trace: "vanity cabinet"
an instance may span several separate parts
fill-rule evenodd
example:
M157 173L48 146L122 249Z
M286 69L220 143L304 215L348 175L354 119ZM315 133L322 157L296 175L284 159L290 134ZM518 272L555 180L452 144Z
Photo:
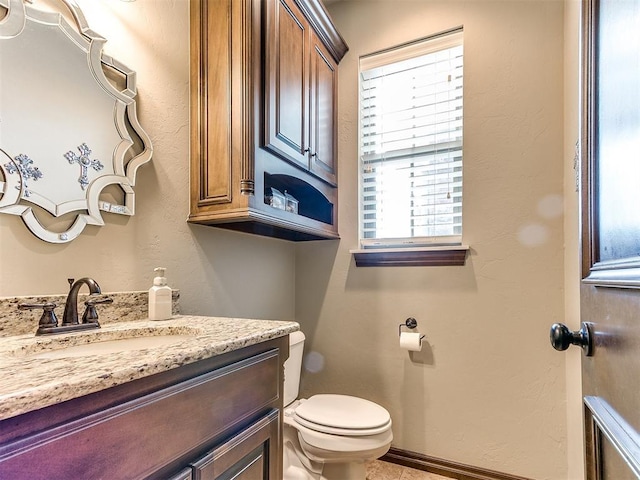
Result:
M282 424L283 364L288 355L288 337L285 336L127 383L5 420L0 423L0 478L59 479L81 478L138 479L245 479L280 480L282 476Z
M223 0L215 2L194 0L190 3L191 13L191 205L189 222L221 227L297 241L338 238L337 217L337 167L336 142L337 64L348 50L319 0ZM289 195L299 203L293 204L280 201L278 194Z

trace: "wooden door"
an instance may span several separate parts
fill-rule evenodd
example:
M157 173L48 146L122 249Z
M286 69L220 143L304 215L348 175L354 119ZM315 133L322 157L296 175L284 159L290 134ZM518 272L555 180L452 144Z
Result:
M588 480L623 480L640 478L640 316L640 0L586 0L583 4L583 66L582 203L582 251L581 316L583 323L582 331L570 334L571 338L560 334L556 338L583 345L587 354L583 356L582 373L585 426L586 467Z
M311 44L311 110L310 143L311 161L310 168L313 173L334 186L337 186L336 175L337 143L336 139L337 127L337 66L318 37L313 33Z

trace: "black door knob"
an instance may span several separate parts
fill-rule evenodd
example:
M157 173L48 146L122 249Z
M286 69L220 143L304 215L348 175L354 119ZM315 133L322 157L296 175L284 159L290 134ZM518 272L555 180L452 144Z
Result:
M571 345L577 345L581 347L586 356L591 356L593 353L593 336L590 323L582 322L580 330L572 332L565 324L557 323L552 325L550 331L550 340L552 345L556 350L563 351L567 349Z

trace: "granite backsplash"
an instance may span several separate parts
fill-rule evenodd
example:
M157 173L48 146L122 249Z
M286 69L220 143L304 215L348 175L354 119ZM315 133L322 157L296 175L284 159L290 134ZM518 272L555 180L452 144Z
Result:
M67 295L47 295L45 296L0 297L0 337L35 333L42 313L42 309L28 310L18 310L18 303L41 303L52 302L58 305L55 311L59 323L61 322ZM148 291L140 292L125 292L105 293L101 296L113 299L113 304L102 304L96 306L101 324L142 320L148 318ZM172 309L173 315L180 315L179 296L179 290L172 290ZM90 294L80 293L78 297L78 306L79 318L81 318L85 308L84 302Z

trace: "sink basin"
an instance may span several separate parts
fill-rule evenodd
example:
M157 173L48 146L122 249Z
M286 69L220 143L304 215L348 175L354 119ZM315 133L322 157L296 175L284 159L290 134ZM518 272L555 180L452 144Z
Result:
M194 337L191 335L171 334L169 335L164 335L144 337L124 338L109 340L98 341L90 343L75 345L46 351L31 355L31 358L47 359L68 358L117 353L172 345Z
M56 335L32 337L21 341L22 346L12 349L11 354L18 357L26 357L30 359L55 359L115 354L119 353L166 347L196 338L203 333L199 329L183 326L150 326L117 326L84 332L76 332L65 335Z

